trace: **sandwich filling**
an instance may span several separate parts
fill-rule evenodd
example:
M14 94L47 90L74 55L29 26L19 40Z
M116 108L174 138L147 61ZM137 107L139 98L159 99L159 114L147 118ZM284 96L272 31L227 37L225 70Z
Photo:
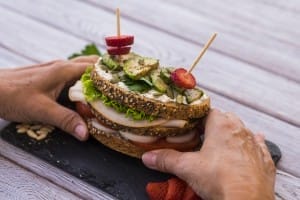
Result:
M163 68L159 66L158 60L144 57L131 53L123 56L117 56L103 55L93 67L89 67L83 75L81 80L77 81L75 85L70 88L69 93L70 100L77 103L82 110L78 112L91 123L93 127L106 133L116 135L148 150L153 149L153 144L157 148L168 148L179 147L182 143L187 144L180 150L189 150L195 147L200 142L199 133L196 126L200 118L205 115L209 108L209 98L200 88L186 89L175 86L169 78L173 68ZM203 112L199 114L195 112L191 114L189 110L194 111L190 108L199 106L206 105ZM121 92L121 95L115 92L114 88ZM160 106L160 109L156 110L156 104ZM167 113L171 113L171 117L169 118ZM131 97L127 99L127 94ZM135 98L139 100L135 103ZM181 106L181 110L176 106Z

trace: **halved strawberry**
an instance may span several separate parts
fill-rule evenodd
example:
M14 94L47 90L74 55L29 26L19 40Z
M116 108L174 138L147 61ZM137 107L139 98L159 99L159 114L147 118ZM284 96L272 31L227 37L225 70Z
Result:
M121 47L107 47L107 50L108 54L113 55L121 55L128 54L130 51L131 47L129 46L125 46Z
M187 184L183 181L178 178L172 178L168 180L168 189L166 195L164 199L167 200L171 200L176 199L181 200L185 191Z
M196 81L194 77L191 73L188 73L186 69L182 68L179 68L177 69L171 73L171 79L176 86L187 89L193 89L196 85Z
M133 44L134 40L134 36L130 35L122 35L120 36L111 36L105 37L105 39L107 46L118 47L127 46Z
M164 200L168 189L168 182L166 181L164 182L149 182L146 187L146 191L148 195L149 199L150 200Z

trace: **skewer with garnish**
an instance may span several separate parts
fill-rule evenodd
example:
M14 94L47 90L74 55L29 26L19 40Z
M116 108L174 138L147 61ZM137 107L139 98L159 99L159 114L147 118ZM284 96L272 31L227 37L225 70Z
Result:
M193 63L188 71L187 70L183 68L179 68L177 69L171 73L171 79L176 86L183 88L189 89L193 89L196 85L196 81L194 77L191 73L192 71L199 62L202 57L211 44L214 40L217 35L217 33L214 33L210 38L201 51Z
M111 55L122 55L127 54L129 53L131 48L129 45L132 45L134 41L134 36L130 35L121 35L120 20L120 12L119 8L116 9L117 27L117 35L115 36L111 36L105 37L106 44L107 46L107 52Z

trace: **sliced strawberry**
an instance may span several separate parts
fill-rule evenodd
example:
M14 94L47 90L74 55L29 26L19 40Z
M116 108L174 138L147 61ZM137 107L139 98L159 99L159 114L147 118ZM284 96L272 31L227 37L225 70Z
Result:
M76 110L79 114L80 115L84 118L93 118L94 116L91 111L91 110L88 105L85 104L81 102L76 102Z
M168 182L166 181L164 182L149 182L146 187L146 191L150 200L164 200L167 192L168 186Z
M186 183L183 181L177 178L172 178L168 180L168 188L167 193L165 197L165 200L174 200L176 199L181 200L183 196L184 192L186 188Z
M197 195L190 186L187 186L185 190L183 195L182 200L201 200L201 198L197 196Z
M194 77L191 73L188 73L186 69L182 68L179 68L177 69L171 73L171 79L176 86L187 89L193 89L196 85L196 81Z
M131 47L127 46L122 46L124 47L108 47L107 50L108 54L113 55L121 55L128 54L130 51Z
M134 43L134 36L130 35L122 35L120 36L113 36L105 37L106 44L107 46L118 47L126 46L130 45Z

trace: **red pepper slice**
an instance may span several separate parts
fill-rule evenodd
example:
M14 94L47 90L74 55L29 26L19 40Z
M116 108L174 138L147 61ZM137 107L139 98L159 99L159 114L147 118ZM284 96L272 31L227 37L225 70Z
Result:
M182 68L179 68L177 69L171 73L171 79L176 86L187 89L193 89L196 85L196 81L194 77L191 73L188 73L186 69Z
M122 35L120 36L111 36L105 37L106 45L108 46L117 47L121 47L131 45L134 43L134 36L130 35Z
M88 105L85 104L81 102L76 102L76 111L84 118L93 118L94 116L91 111L91 110Z
M107 47L107 50L108 54L113 55L121 55L128 54L130 51L131 47L129 46L125 46L121 47Z

